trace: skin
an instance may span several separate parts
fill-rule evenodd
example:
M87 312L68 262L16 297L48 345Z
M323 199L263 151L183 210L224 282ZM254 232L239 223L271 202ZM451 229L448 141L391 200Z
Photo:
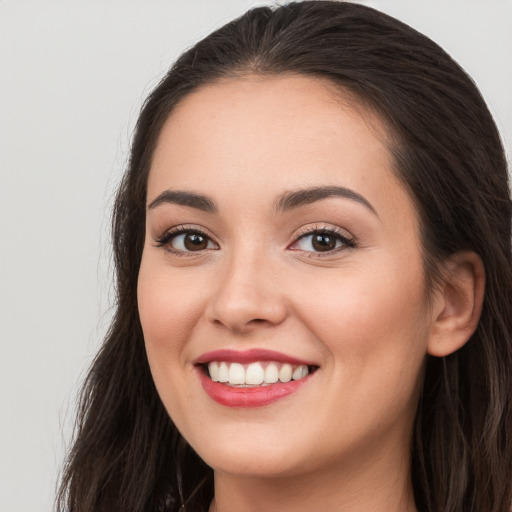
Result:
M442 293L427 301L417 218L411 199L393 172L393 160L386 146L387 130L381 122L327 82L305 76L245 77L210 84L185 98L168 119L158 141L148 181L146 238L138 282L139 309L151 371L164 405L183 436L215 472L215 499L210 510L279 511L416 511L409 474L410 440L426 354L435 343L446 342L445 350L455 350L440 334L439 321L446 307ZM225 407L213 401L202 389L194 362L202 353L219 349L245 350L255 348L270 349L315 363L319 368L299 391L267 406L246 409ZM371 207L351 198L332 196L284 211L276 211L275 202L286 192L321 186L345 187L364 197ZM195 192L207 196L216 204L217 213L164 201L149 207L166 190ZM201 250L185 252L179 237L159 247L158 238L181 225L204 232L209 243ZM334 250L316 253L305 233L324 228L336 230L354 241L354 248L340 242ZM473 267L466 265L468 286L472 286Z

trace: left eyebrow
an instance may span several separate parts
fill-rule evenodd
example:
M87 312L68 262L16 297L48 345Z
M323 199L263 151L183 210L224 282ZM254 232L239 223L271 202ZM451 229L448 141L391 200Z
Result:
M307 205L323 199L335 196L352 200L364 206L374 214L379 217L376 211L369 201L361 195L349 188L334 186L322 186L320 187L314 187L286 192L278 198L274 205L275 210L282 212L297 208L301 206Z

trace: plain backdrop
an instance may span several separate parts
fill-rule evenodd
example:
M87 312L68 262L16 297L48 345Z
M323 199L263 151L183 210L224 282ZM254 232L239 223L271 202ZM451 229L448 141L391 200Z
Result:
M109 240L109 222L113 193L126 161L132 130L141 102L175 58L198 39L251 6L264 3L245 0L66 0L0 0L0 503L0 512L40 512L52 510L56 478L70 437L76 392L106 329L110 315L112 285ZM398 17L433 38L463 65L481 89L500 128L510 161L512 146L512 0L402 0L377 0L364 2Z

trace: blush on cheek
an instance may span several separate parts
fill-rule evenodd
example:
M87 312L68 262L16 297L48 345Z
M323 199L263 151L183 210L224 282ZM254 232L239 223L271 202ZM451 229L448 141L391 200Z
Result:
M205 307L203 299L198 290L172 279L170 274L166 279L165 268L143 260L138 285L138 309L146 346L147 353L155 352L155 359L162 359L182 363L185 356L187 342Z

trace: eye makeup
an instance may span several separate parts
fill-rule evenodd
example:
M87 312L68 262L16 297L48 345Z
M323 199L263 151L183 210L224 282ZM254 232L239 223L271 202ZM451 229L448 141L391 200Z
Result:
M286 247L290 250L304 252L316 257L328 256L343 250L351 249L356 247L356 241L348 232L332 225L316 225L303 227L294 237L294 241ZM193 225L179 225L154 238L155 247L162 248L172 254L179 256L191 256L213 250L219 250L220 247L206 231Z

